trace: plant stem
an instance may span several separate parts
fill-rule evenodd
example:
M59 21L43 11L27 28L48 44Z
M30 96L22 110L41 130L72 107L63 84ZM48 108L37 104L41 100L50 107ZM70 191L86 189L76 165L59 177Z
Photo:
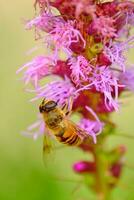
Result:
M104 155L102 142L100 143L99 143L95 146L94 151L94 157L96 165L96 172L95 176L96 182L95 180L96 184L95 182L96 189L96 192L98 196L98 200L109 200L110 196L109 185L108 187L107 176L107 169L108 165Z

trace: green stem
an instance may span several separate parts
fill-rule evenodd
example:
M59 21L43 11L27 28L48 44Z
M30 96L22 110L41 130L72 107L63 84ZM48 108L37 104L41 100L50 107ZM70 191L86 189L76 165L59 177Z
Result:
M94 157L96 165L95 184L96 192L98 196L98 200L109 200L110 196L109 185L108 187L107 176L107 166L108 168L107 162L105 158L103 150L103 146L102 143L97 143L99 144L95 145L94 152Z

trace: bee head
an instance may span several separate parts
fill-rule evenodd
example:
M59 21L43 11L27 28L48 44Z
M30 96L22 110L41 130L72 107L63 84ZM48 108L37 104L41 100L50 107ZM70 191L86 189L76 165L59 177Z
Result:
M39 107L40 114L41 113L48 112L52 110L54 110L57 105L58 104L54 101L50 100L49 101L44 99Z

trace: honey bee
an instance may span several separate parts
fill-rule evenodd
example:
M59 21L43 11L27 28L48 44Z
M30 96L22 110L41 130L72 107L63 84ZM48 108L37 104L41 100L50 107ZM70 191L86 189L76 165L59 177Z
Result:
M81 144L86 137L88 137L87 133L83 130L77 125L67 118L67 117L70 113L69 106L68 104L62 105L64 106L60 108L56 102L52 100L48 100L44 99L39 107L39 110L43 117L46 127L48 130L60 143L65 144L72 146L77 146ZM48 150L50 146L48 141L45 137L44 142L44 151L46 148L48 152L50 150Z

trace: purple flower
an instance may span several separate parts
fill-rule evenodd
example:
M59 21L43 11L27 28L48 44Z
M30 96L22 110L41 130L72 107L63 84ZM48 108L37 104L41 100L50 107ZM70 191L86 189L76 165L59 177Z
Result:
M75 28L75 21L69 20L67 22L62 20L58 22L55 27L51 32L50 30L50 35L48 36L47 41L50 46L53 45L54 45L55 52L57 55L57 51L60 49L62 49L66 54L67 52L68 57L70 57L72 53L71 46L71 44L78 43L81 41L84 48L86 44L84 39L80 31Z
M59 105L64 105L68 101L71 96L73 100L74 99L77 98L78 94L76 96L76 88L75 88L67 77L65 77L65 80L59 80L51 82L42 87L37 88L34 92L38 93L37 94L37 96L33 99L30 101L38 100L36 99L42 98L40 99L45 98L50 99L55 101L58 102ZM30 91L29 89L28 91Z
M86 107L87 111L89 111L93 116L95 120L91 120L84 118L82 118L79 124L79 126L83 129L91 136L92 136L94 143L98 143L97 142L96 136L100 134L102 131L104 124L105 123L101 122L93 110L87 106Z
M80 55L81 56L75 57L70 58L70 59L68 63L69 66L70 64L70 68L72 72L71 74L71 78L72 80L77 86L82 84L83 82L88 81L89 75L89 74L91 71L91 67L89 63L85 58L86 57L84 57Z
M104 50L105 52L112 64L112 66L118 67L119 66L124 73L126 66L126 60L127 60L125 56L125 53L130 49L134 47L134 37L132 36L133 37L129 37L126 41L120 42L112 42L111 40L108 46L105 46Z
M116 13L115 17L118 29L119 29L119 35L121 31L122 36L126 34L124 31L128 32L127 33L126 37L127 36L128 38L131 29L134 24L134 3L130 1L122 1L118 6L118 10L120 10Z
M88 91L95 89L96 91L101 93L104 94L104 98L105 106L106 106L108 110L110 110L114 108L117 112L118 108L118 89L119 87L123 87L123 85L118 84L118 79L112 72L108 67L104 66L96 66L96 68L92 68L92 72L91 70L90 75L88 78L88 82L86 82L86 84L82 86L75 91L75 94L81 93L79 92L86 90L90 90Z
M100 92L104 94L104 100L105 104L108 109L115 108L113 109L118 110L118 87L122 87L118 84L118 79L117 79L109 68L105 66L96 66L96 67L92 73L92 77L91 75L90 80L93 85L94 88L95 86L96 91Z
M88 14L93 18L97 17L96 16L95 12L96 10L96 6L95 5L91 5L90 2L83 0L72 0L71 3L71 5L75 6L75 17L78 18L79 18L82 13L87 14Z
M89 28L88 33L94 35L98 35L104 42L105 44L107 41L107 39L115 37L117 37L116 30L114 26L114 24L115 20L113 18L106 16L101 16L99 17L94 19L90 25Z
M36 88L38 85L39 80L50 74L51 71L55 64L52 58L51 57L39 56L35 58L32 61L27 63L18 70L17 73L18 73L25 69L25 71L22 79L24 80L25 84L28 84L30 81Z
M62 23L60 22L64 21L62 17L58 16L54 16L51 12L44 12L35 18L31 20L26 23L26 29L30 29L34 27L36 28L36 32L38 33L38 36L40 36L41 31L49 33L51 31L56 27L59 22Z
M26 136L31 137L35 140L39 137L39 136L44 135L45 131L45 125L44 121L42 117L43 116L39 114L38 117L37 121L33 123L33 124L28 127L27 126L27 130L22 132L22 134Z
M22 134L32 136L35 140L39 135L52 136L60 142L70 145L74 144L80 149L92 156L92 160L76 162L73 166L74 171L83 176L84 182L90 188L102 199L109 198L109 192L111 195L111 189L116 186L117 181L120 177L123 165L122 161L125 151L123 147L107 149L105 145L105 141L109 135L116 134L115 125L110 119L110 115L114 110L117 111L119 107L119 95L127 89L134 91L134 66L127 69L127 66L132 66L128 63L127 56L127 51L134 47L134 36L129 37L130 31L134 23L134 3L128 0L103 1L85 0L35 0L34 6L38 14L34 19L30 20L26 24L26 29L30 29L34 28L36 39L41 39L45 48L50 51L50 56L41 55L35 58L20 68L17 73L24 71L23 79L26 84L31 83L34 88L25 90L36 94L31 101L38 100L42 102L43 98L57 102L57 106L60 110L66 103L70 114L79 114L80 119L75 128L68 132L67 120L71 120L65 116L65 122L55 119L51 127L45 127L46 117L50 122L49 113L51 116L51 112L55 108L48 103L50 110L46 113L42 112L35 123L28 127ZM82 137L81 143L77 143L80 139L77 135L78 128L82 129L82 133L78 136L85 136L84 141ZM50 82L42 86L43 81L49 74ZM57 131L63 129L67 130L62 134L55 134L55 127ZM97 145L97 137L100 133L105 134L99 136ZM107 175L103 179L102 175ZM58 14L56 17L57 10Z
M122 84L123 84L125 88L129 90L134 91L134 67L133 67L126 69L126 71L125 72L120 74L119 76L119 80L121 83Z
M127 16L126 19L126 24L133 25L134 27L134 10L132 11L127 13L126 16Z

